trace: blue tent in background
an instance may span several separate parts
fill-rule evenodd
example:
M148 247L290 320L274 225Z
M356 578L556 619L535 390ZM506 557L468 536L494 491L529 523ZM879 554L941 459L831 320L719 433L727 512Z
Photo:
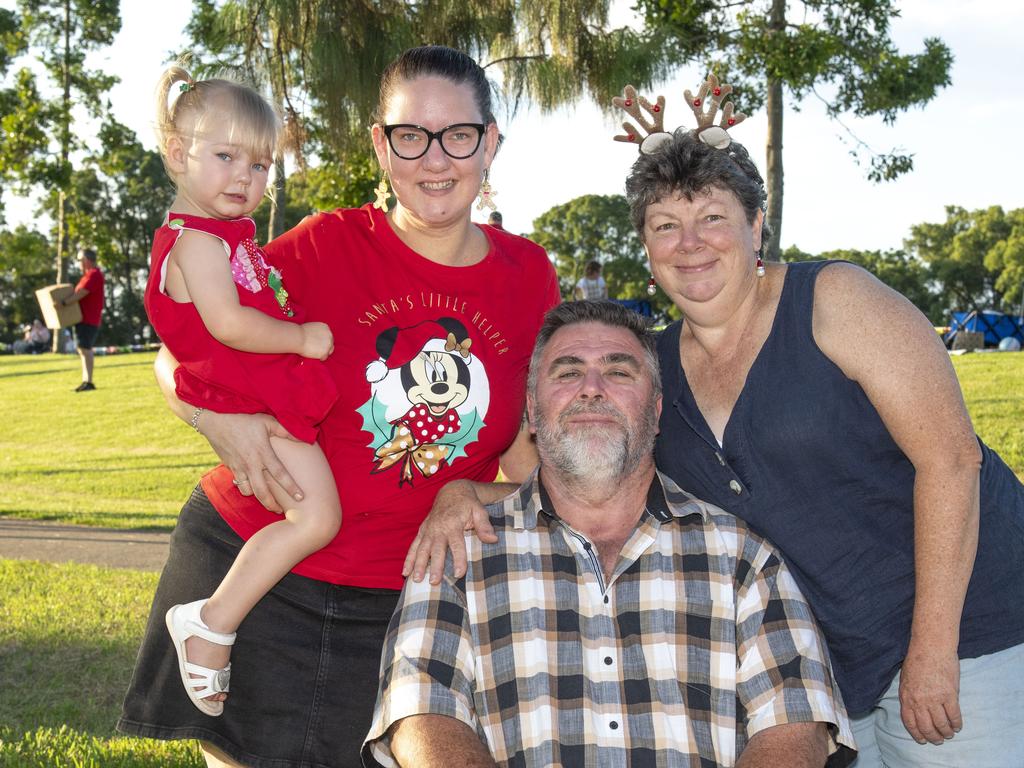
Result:
M984 334L984 341L986 346L997 346L1003 338L1015 338L1024 346L1024 321L1020 318L1002 313L991 311L973 311L969 312L952 312L953 321L950 329L943 338L947 346L951 344L959 331L979 332Z
M647 300L625 299L620 300L612 300L626 308L635 312L646 318L651 318L653 314L651 303Z

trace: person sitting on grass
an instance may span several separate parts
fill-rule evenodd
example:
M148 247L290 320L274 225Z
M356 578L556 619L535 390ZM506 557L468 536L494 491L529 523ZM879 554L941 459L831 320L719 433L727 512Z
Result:
M28 352L32 354L38 354L46 352L51 339L51 334L48 328L38 319L34 319L32 324L26 333L26 340L28 343Z

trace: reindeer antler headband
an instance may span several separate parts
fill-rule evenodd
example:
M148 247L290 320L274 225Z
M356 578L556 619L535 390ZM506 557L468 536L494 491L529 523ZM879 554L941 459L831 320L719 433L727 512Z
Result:
M688 88L684 93L686 99L697 120L696 135L705 143L719 149L727 148L732 141L727 129L739 124L747 117L742 113L735 112L732 102L721 103L733 91L729 84L720 84L716 76L711 73L701 85L695 97ZM650 154L656 152L672 138L672 134L663 130L665 97L659 95L654 104L638 94L632 85L626 85L622 97L613 97L612 104L623 110L638 123L646 135L641 137L639 130L629 121L621 123L627 133L615 136L613 140L639 144L641 153ZM718 126L713 124L720 108L722 112ZM641 108L651 116L650 121L642 115Z

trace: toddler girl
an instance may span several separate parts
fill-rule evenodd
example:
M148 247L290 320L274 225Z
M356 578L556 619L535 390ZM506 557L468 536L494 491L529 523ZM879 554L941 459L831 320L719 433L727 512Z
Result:
M279 271L268 265L254 240L255 224L250 217L265 191L281 121L261 95L235 82L219 79L196 81L180 66L166 70L157 89L157 130L163 162L178 191L166 222L155 234L145 305L155 331L180 364L174 375L178 398L196 407L191 423L197 430L204 409L225 413L270 413L298 440L271 438L275 451L306 495L296 501L270 480L276 501L285 510L283 519L258 531L245 544L213 596L169 609L165 621L176 650L183 685L192 702L207 715L220 716L228 687L230 650L239 624L265 593L300 561L332 540L339 528L342 512L329 464L316 441L317 427L337 399L337 391L322 362L333 350L333 337L325 323L303 322L303 311L290 300ZM236 487L249 481L236 476Z

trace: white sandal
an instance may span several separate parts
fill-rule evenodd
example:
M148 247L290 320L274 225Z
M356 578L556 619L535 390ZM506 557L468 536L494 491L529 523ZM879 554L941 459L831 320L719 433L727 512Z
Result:
M222 669L215 670L187 661L185 642L188 638L195 636L219 645L233 646L237 633L221 633L211 630L201 618L201 609L208 601L204 599L185 604L175 605L166 612L165 621L176 651L180 675L187 694L197 709L210 716L220 716L223 711L224 701L210 701L204 698L215 694L229 691L230 673L230 663ZM197 674L201 677L189 677Z

